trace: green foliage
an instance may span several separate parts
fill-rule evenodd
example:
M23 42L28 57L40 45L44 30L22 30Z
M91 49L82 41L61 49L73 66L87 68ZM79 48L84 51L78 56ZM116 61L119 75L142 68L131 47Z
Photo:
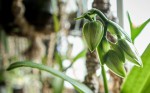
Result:
M85 50L83 50L75 56L72 60L72 64L73 63L79 59L80 58L85 56L87 51Z
M53 93L62 93L63 92L64 84L64 80L58 77L55 77L52 83L53 89ZM61 55L57 52L55 52L55 59L59 66L59 70L62 71L63 69L63 65L62 64L63 60Z
M80 19L84 18L89 20L89 22L85 23L82 30L87 44L91 52L97 49L97 51L101 65L106 64L110 70L114 72L116 74L122 77L125 77L124 67L125 59L127 59L136 65L141 66L142 68L142 64L141 59L134 46L131 39L128 35L124 30L124 29L119 26L119 25L112 21L107 18L106 17L102 12L97 9L91 9L81 15L80 17L76 18L77 20ZM100 19L101 24L96 21L96 16L93 18L93 15L99 15ZM110 51L115 51L116 56L115 54L115 56L112 55L114 54L114 52L108 53L110 49ZM112 56L112 57L109 57L107 55ZM117 60L117 62L116 64L115 59ZM106 41L106 43L102 43L105 41ZM104 28L104 32L103 29L100 28ZM103 58L107 58L107 60L105 59ZM112 58L113 56L115 58ZM101 27L102 26L104 27Z
M54 31L57 32L59 31L60 27L60 23L57 15L53 14L54 27Z
M121 92L122 93L150 93L150 87L149 89L150 83L150 73L149 69L150 65L150 43L147 48L146 48L144 53L142 55L143 68L140 69L134 66L130 72L128 76L125 80L122 87ZM132 41L134 42L136 37L140 34L146 25L150 22L150 18L143 23L139 26L135 27L132 22L130 16L128 12L128 19L130 24L131 36Z
M21 62L17 62L10 65L7 70L11 70L15 68L22 67L30 67L35 68L46 71L52 74L65 80L69 82L79 90L85 93L93 93L88 87L81 83L80 83L77 81L69 77L63 73L54 69L53 69L50 67L40 64L35 63L28 61L25 61Z
M55 54L55 59L56 61L59 65L59 70L61 71L65 71L69 68L80 58L85 56L86 52L86 50L82 50L82 51L78 53L75 57L71 59L71 63L72 62L70 66L64 69L63 65L62 64L62 63L64 59L62 55L60 55L57 51ZM57 77L55 77L53 82L53 86L54 90L53 89L54 93L62 93L64 85L64 80ZM74 86L75 89L79 91L81 91L81 90L77 88Z
M63 65L62 64L63 60L61 55L57 52L55 52L55 59L56 61L59 65L60 72L61 71L63 70Z
M131 38L134 43L135 38L140 34L145 27L150 21L150 18L148 19L140 25L138 26L134 26L134 24L133 24L129 14L127 11L127 14L130 26L131 34Z
M58 77L55 77L52 84L53 88L53 93L63 93L64 84L64 80Z
M128 76L125 80L122 87L121 92L122 93L150 93L150 87L149 89L150 83L150 73L149 69L150 65L150 44L149 44L142 56L141 59L142 57L143 64L143 68L139 68L134 66L130 72Z
M53 17L54 27L54 31L57 32L59 31L60 27L60 23L58 17L58 10L57 5L58 1L56 0L51 0L51 3L53 15L52 19Z

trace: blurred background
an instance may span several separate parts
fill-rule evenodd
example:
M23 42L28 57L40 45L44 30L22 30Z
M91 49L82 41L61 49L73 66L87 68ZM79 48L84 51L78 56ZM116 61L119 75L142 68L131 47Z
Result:
M142 0L0 0L0 93L77 93L72 85L65 81L48 73L36 69L26 68L18 68L14 70L10 71L6 71L7 67L12 63L26 60L30 60L37 63L46 65L51 67L64 73L70 77L85 84L95 92L93 93L104 93L103 84L101 73L98 60L95 52L91 53L88 50L85 42L82 36L82 25L88 20L73 20L77 17L83 13L92 8L96 8L100 10L111 20L116 22L125 29L130 36L130 26L129 21L127 15L127 10L129 14L134 26L137 26L141 24L149 18L150 18L150 12L148 12L150 8L150 1L148 0L140 1ZM134 44L141 56L147 46L150 42L149 36L150 32L150 24L148 24L143 30L140 34L135 40ZM120 87L122 83L122 79L115 75L107 69L107 73L109 89L112 93L119 93ZM126 67L129 71L132 65L130 64L126 64Z

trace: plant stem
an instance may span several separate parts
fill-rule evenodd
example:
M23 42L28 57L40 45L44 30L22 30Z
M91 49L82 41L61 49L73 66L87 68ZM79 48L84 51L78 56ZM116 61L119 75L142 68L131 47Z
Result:
M97 54L98 54L101 67L102 71L101 69L102 74L104 87L105 93L109 93L108 89L107 80L105 69L103 65L101 64L104 62L101 62L100 57L100 52L101 52L98 48L97 46Z
M93 21L93 19L87 14L85 14L84 18L88 19L89 21Z
M92 9L91 9L89 13L91 12L92 14L96 14L104 21L102 22L107 22L108 20L106 17L100 10L94 8Z
M102 73L103 81L104 85L105 93L109 93L108 89L107 80L105 69L103 65L101 65Z

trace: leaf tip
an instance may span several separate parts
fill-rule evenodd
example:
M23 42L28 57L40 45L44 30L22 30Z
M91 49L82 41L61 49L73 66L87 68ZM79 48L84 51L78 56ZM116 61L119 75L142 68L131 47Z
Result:
M138 67L143 68L143 63L141 58L139 56L138 59L135 59L136 61L135 65Z
M6 71L10 71L11 69L10 65L6 70Z
M126 76L126 72L124 71L123 73L119 75L120 77L125 78Z
M73 19L75 20L79 20L85 17L81 16L79 17Z
M143 64L142 63L140 64L139 62L138 64L134 64L138 67L143 68Z

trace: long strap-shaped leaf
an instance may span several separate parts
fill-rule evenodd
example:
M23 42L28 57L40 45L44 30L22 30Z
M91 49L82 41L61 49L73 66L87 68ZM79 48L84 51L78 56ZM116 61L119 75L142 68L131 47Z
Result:
M128 76L123 84L121 91L121 93L150 93L150 87L149 89L150 85L150 44L149 44L142 56L143 66L143 68L139 68L135 66L130 72Z
M46 71L50 73L63 79L69 82L74 86L80 90L84 93L93 93L88 87L81 83L80 83L77 81L69 77L63 73L51 68L51 67L46 66L41 64L34 63L29 61L24 61L22 62L18 62L11 64L7 70L11 70L15 68L22 67L30 67L35 68Z

